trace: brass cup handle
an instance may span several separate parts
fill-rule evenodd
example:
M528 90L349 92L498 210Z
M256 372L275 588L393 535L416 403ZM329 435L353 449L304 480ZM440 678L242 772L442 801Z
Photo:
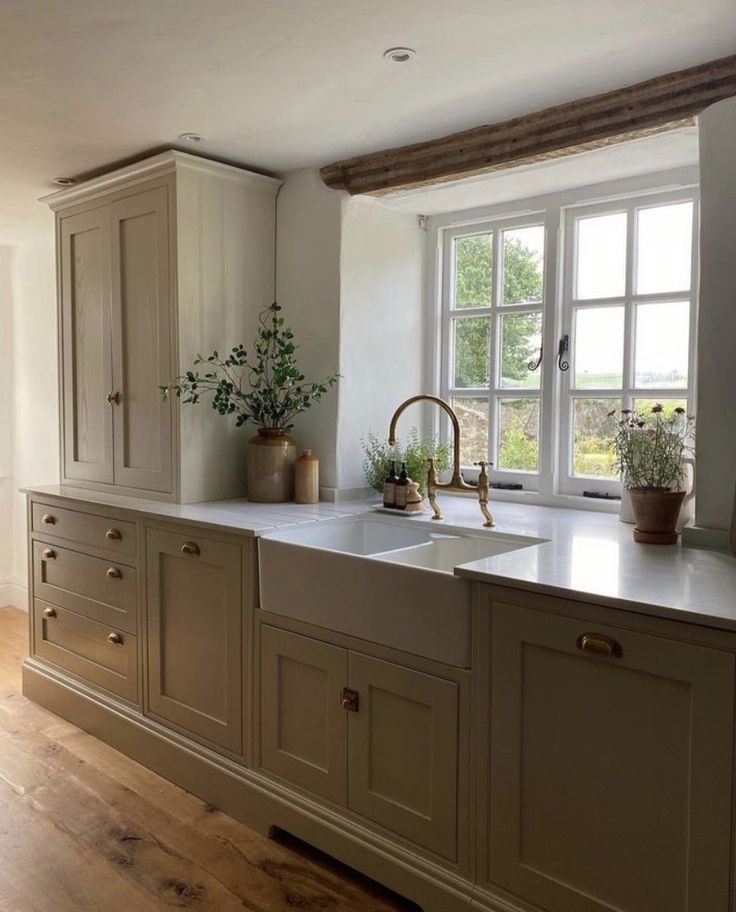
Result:
M49 525L55 525L57 519L51 514L44 514L41 519L41 523Z
M105 538L109 540L121 540L122 536L119 530L115 528L109 528L105 534Z
M42 552L42 558L45 560L51 560L57 557L56 551L50 548L44 548Z
M105 572L106 577L110 579L122 579L122 573L118 568L114 567L109 567Z
M110 405L116 404L115 405L119 404L120 400L120 392L116 391L109 393L106 397L106 402Z
M619 658L624 654L621 645L614 639L604 634L586 633L579 636L576 642L577 648L584 652L602 656L609 656Z
M107 637L107 641L111 644L117 646L123 645L123 638L119 633L115 632L110 632Z
M43 617L48 619L52 619L57 617L57 613L55 609L51 607L46 607L43 611Z
M194 555L200 555L200 548L196 543L187 541L182 544L181 548L181 552L185 554Z

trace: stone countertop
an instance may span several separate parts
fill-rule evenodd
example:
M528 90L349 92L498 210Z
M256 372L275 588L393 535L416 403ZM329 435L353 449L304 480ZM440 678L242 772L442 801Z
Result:
M499 534L535 537L543 542L462 565L454 571L459 577L601 604L736 631L736 558L728 552L669 546L644 545L633 542L631 525L621 523L614 514L501 502L490 503L497 523L495 529L484 529L475 497L443 495L439 498L446 519L434 523L427 512L420 515L396 515L395 521L426 525L433 531L463 531L490 537ZM286 504L254 504L242 499L190 504L174 504L53 485L27 489L30 493L113 507L165 519L199 523L208 528L254 536L303 524L356 516L373 509L371 501L308 505Z

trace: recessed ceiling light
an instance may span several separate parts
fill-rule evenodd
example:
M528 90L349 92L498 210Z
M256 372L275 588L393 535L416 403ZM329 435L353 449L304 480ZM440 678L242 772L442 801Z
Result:
M61 177L53 179L53 183L59 186L65 187L72 186L76 184L76 180L72 178L64 177Z
M407 47L392 47L383 52L383 58L395 63L406 63L411 61L415 58L417 53L414 49Z
M208 138L202 134L195 132L184 132L179 135L179 139L185 142L192 143L198 143L206 140Z

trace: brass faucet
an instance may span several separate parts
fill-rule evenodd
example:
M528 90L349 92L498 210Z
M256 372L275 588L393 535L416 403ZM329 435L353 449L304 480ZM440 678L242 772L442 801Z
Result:
M395 411L390 422L388 443L392 446L396 444L396 427L399 417L407 407L415 403L424 401L434 403L446 412L450 419L453 429L453 472L450 481L442 483L438 481L434 459L428 459L427 494L433 513L433 520L442 520L442 514L436 500L437 490L441 488L452 490L477 490L481 512L485 521L483 526L490 527L496 524L488 508L489 477L485 466L491 464L483 461L474 464L480 467L477 489L465 482L460 469L460 426L456 413L446 401L434 395L418 395L405 400Z

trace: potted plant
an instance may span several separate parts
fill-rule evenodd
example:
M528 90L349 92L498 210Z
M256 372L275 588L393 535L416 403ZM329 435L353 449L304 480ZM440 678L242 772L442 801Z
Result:
M692 449L694 419L678 406L668 414L658 402L646 413L625 409L617 419L613 439L617 468L630 495L636 521L633 537L638 542L660 544L675 544L678 537L676 527L685 493L683 489L685 454ZM617 412L612 411L608 416L614 418Z
M321 381L307 382L296 364L294 334L280 315L282 307L275 302L259 314L259 330L254 342L254 354L249 356L243 344L235 345L226 356L215 351L207 357L196 355L192 369L160 389L164 400L172 392L185 403L198 404L202 395L211 395L211 407L223 416L234 416L237 428L251 422L257 426L257 434L249 440L247 450L247 490L249 500L259 502L284 502L293 498L293 468L296 456L295 441L289 435L295 416L309 408L337 383L339 375L336 371Z
M439 444L434 436L424 440L420 439L417 429L412 427L403 446L399 443L392 445L380 439L371 431L362 441L364 455L363 470L367 483L378 492L383 492L385 480L389 472L391 461L398 467L405 462L409 477L416 482L420 493L425 493L428 468L428 459L434 458L437 471L440 472L448 468L450 461L450 444Z

